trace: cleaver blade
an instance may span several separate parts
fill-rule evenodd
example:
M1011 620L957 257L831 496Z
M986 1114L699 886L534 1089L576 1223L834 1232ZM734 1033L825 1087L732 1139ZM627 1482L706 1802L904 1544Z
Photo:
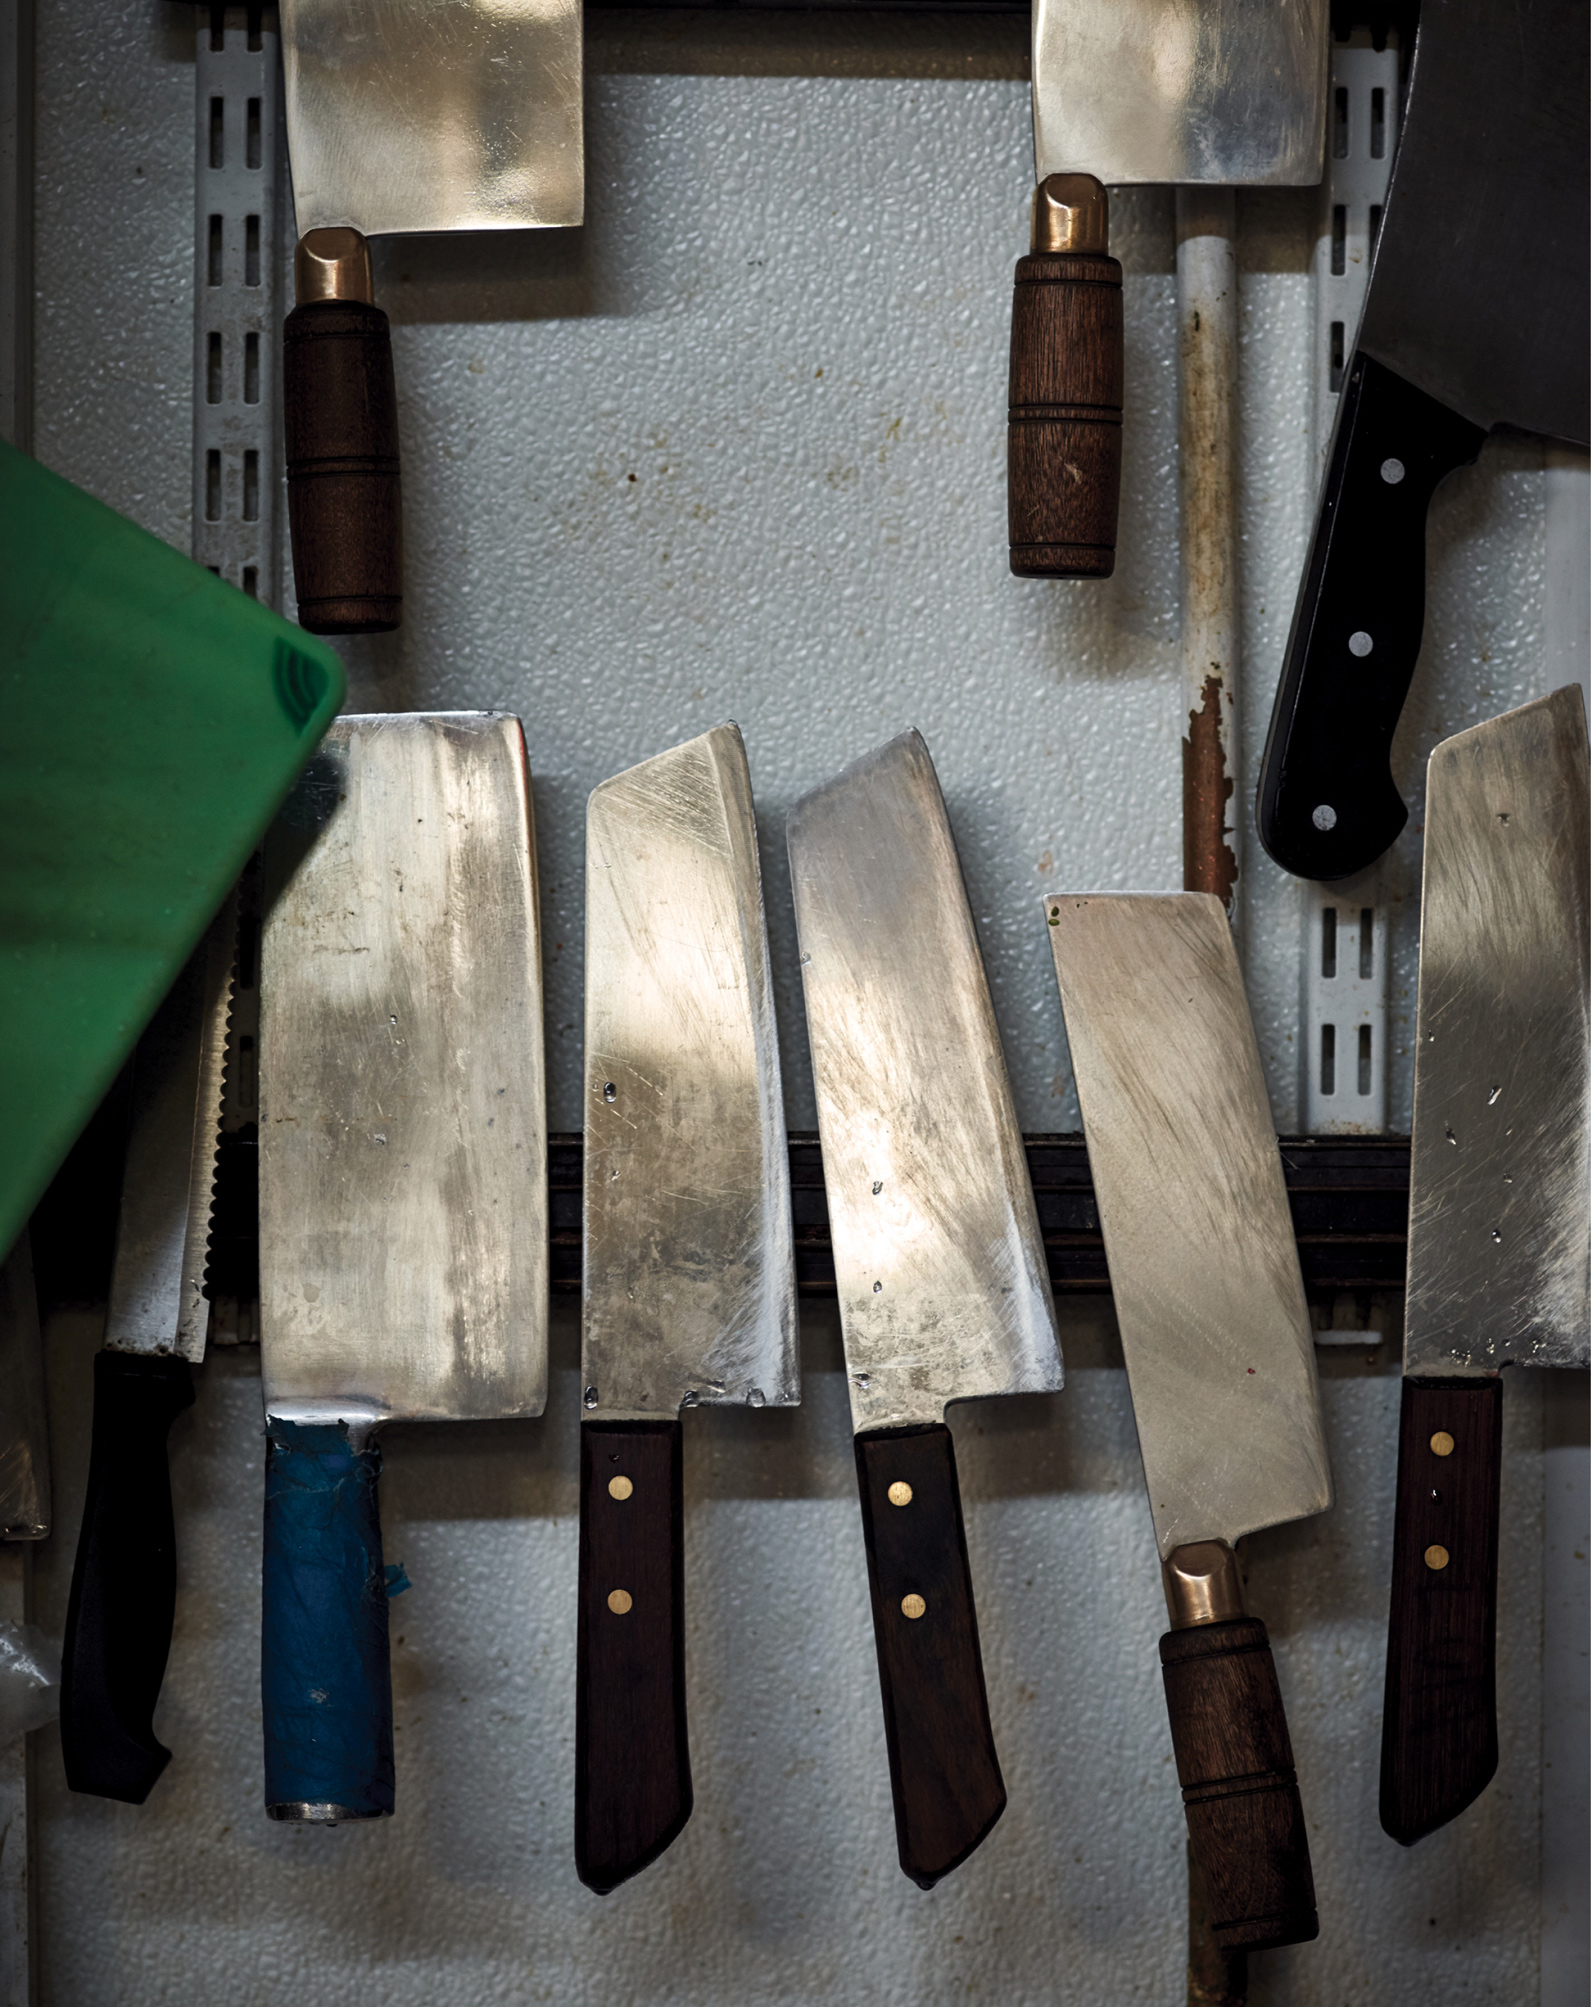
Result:
M1591 1258L1591 841L1585 708L1579 687L1570 686L1443 741L1430 756L1426 795L1403 1384L1381 1773L1381 1824L1405 1845L1453 1819L1487 1786L1498 1762L1494 1655L1499 1526L1502 1366L1585 1366L1591 1362L1587 1271Z

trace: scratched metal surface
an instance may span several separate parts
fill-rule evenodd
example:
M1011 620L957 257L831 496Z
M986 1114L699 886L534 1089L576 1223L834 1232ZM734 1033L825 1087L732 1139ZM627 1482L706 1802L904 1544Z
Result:
M960 866L933 763L921 736L911 731L858 761L793 806L787 824L793 895L854 1429L942 1421L949 1401L1060 1389L1062 1368L1047 1268L1004 1059Z
M790 1405L799 1399L798 1342L786 1134L750 776L739 729L723 725L599 785L588 804L583 1337L584 1406L594 1419L658 1418L698 1404Z
M1584 1366L1591 1358L1587 1295L1591 1244L1591 1037L1591 846L1585 708L1579 689L1572 686L1443 742L1431 757L1427 787L1404 1367L1409 1373L1484 1373L1506 1364Z
M547 1269L544 1102L536 884L528 773L518 720L468 713L339 719L274 827L266 851L267 907L261 954L260 1113L261 1346L267 1411L300 1420L463 1419L540 1413L546 1398Z

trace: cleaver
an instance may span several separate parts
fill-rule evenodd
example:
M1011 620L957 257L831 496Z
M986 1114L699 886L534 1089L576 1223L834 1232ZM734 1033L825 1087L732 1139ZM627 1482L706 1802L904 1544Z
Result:
M989 1714L947 1405L953 1401L1060 1389L1062 1368L1044 1250L989 992L952 834L928 748L914 730L886 744L795 804L788 819L789 854L850 1400L900 1866L924 1890L962 1863L991 1831L1007 1802Z
M1573 685L1443 741L1430 756L1426 796L1403 1381L1381 1770L1381 1825L1406 1846L1461 1813L1489 1783L1498 1762L1494 1657L1499 1526L1502 1366L1585 1366L1591 1362L1587 1293L1591 1230L1591 1091L1588 1079L1591 836L1585 709Z
M1489 428L1502 424L1581 443L1591 442L1591 205L1588 201L1588 12L1583 0L1422 0L1404 120L1355 351L1341 393L1327 470L1273 710L1258 791L1258 831L1267 850L1290 873L1328 881L1364 870L1390 846L1408 818L1390 769L1392 742L1418 656L1423 628L1425 523L1432 492L1447 473L1476 459Z
M389 1421L463 1421L539 1415L547 1386L547 1214L539 930L529 781L519 720L497 713L341 717L334 725L267 837L261 973L259 1184L261 1353L266 1422L262 1669L266 1807L272 1819L326 1823L391 1814L394 1789L387 1594L377 1502L377 1429Z
M402 587L398 425L388 318L375 304L369 238L389 234L569 227L583 218L582 41L578 0L281 0L287 123L296 220L295 306L285 323L283 390L290 527L300 622L318 634L388 631L400 622Z
M1329 0L1033 0L1032 93L1036 177L1030 253L1016 267L1011 342L1008 451L1009 545L1012 572L1031 577L1104 578L1113 571L1121 468L1123 359L1122 266L1108 254L1108 184L1282 185L1318 183L1324 160Z
M1044 900L1172 1627L1159 1644L1172 1736L1193 1853L1203 1874L1215 1938L1229 1952L1310 1941L1318 1932L1309 1848L1281 1696L1264 1623L1246 1613L1234 1543L1244 1534L1325 1511L1332 1499L1308 1311L1268 1099L1229 923L1215 895L1055 895Z

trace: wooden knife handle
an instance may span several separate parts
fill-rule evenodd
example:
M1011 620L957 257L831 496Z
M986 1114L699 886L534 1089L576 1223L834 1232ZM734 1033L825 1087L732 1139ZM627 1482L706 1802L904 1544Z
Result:
M1266 1629L1259 1619L1247 1617L1168 1631L1159 1646L1176 1762L1192 1848L1202 1871L1214 1937L1227 1950L1253 1950L1309 1941L1319 1932L1308 1844L1290 1740Z
M70 1789L141 1805L171 1758L151 1728L174 1632L176 1550L167 1443L171 1423L195 1401L191 1369L182 1358L103 1351L96 1356L90 1467L63 1642L60 1717L62 1756Z
M985 1838L1005 1809L1006 1795L992 1735L951 1434L944 1424L878 1430L857 1436L855 1446L900 1865L925 1890L961 1864Z
M1388 1835L1407 1846L1456 1817L1483 1792L1498 1767L1495 1656L1501 1450L1502 1383L1494 1378L1403 1380L1381 1764L1380 1819Z
M387 1582L383 1562L377 1487L381 1462L378 1448L352 1449L343 1425L310 1425L268 1417L263 1561L262 1682L266 1810L273 1819L325 1823L390 1815L395 1805Z
M1426 515L1432 494L1445 475L1477 458L1486 433L1365 354L1355 355L1341 394L1330 459L1271 718L1258 795L1258 830L1266 850L1285 869L1304 878L1333 879L1364 870L1390 846L1408 819L1390 769L1392 741L1418 656L1424 620Z
M587 1422L582 1424L578 1585L575 1848L577 1871L584 1884L604 1895L657 1859L683 1830L693 1806L686 1711L681 1424L676 1420L653 1422Z
M315 300L292 309L284 325L283 387L290 529L300 624L313 633L330 634L390 631L400 625L402 592L401 507L396 399L388 319L382 310L361 300Z
M1121 265L1105 254L1034 252L1018 260L1014 286L1009 393L1008 482L1010 567L1020 577L1105 578L1113 571L1121 474L1123 357Z

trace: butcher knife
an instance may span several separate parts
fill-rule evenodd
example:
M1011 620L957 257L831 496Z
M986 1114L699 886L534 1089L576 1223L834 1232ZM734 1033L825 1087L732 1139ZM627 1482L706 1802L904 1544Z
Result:
M1475 460L1489 428L1502 424L1581 443L1591 440L1591 207L1588 203L1588 12L1583 0L1422 0L1407 104L1355 352L1342 390L1325 481L1271 719L1258 796L1258 832L1273 859L1303 878L1334 879L1363 870L1390 846L1408 818L1390 769L1391 747L1424 630L1424 523L1433 491L1450 470Z
M1215 1937L1229 1951L1309 1941L1319 1934L1308 1843L1283 1705L1264 1622L1247 1614L1234 1544L1242 1535L1324 1511L1332 1500L1308 1314L1276 1139L1239 966L1224 908L1213 894L1057 895L1044 900L1172 1627L1159 1648L1190 1840L1206 1886Z
M1036 172L1031 253L1016 268L1011 347L1008 453L1010 564L1014 574L1037 577L1103 578L1113 571L1121 467L1123 356L1121 265L1108 254L1108 184L1284 185L1317 183L1323 171L1329 11L1327 0L1033 0L1032 93Z
M375 304L369 238L389 234L578 226L583 216L582 39L578 0L281 0L287 127L298 235L294 309L285 319L283 388L290 523L300 622L317 633L387 631L399 625L402 593L398 425L388 318Z
M1573 685L1443 741L1430 756L1427 781L1414 1096L1404 1364L1381 1772L1381 1825L1406 1846L1455 1817L1483 1791L1497 1766L1495 1655L1503 1366L1586 1366L1591 1360L1586 1291L1591 1235L1591 1094L1588 1075L1591 836L1585 710Z
M195 1400L191 1369L205 1358L210 1312L205 1283L237 928L236 893L229 897L138 1042L132 1063L130 1118L103 1348L96 1357L90 1464L63 1641L60 1728L65 1777L72 1790L141 1805L171 1758L151 1726L171 1646L175 1611L177 1559L167 1440L172 1421Z
M380 1453L371 1438L388 1421L476 1420L539 1415L547 1386L547 1234L540 950L530 790L520 721L497 713L343 717L335 723L267 839L260 1028L260 1319L266 1426L262 1679L266 1806L272 1819L329 1823L392 1813L394 1780L387 1599L377 1500Z
M938 780L923 738L908 731L797 802L788 819L789 852L847 1373L900 1865L925 1890L964 1861L992 1829L1007 1801L990 1721L947 1406L951 1401L1060 1389L1062 1368L1042 1239L978 943Z
M793 1406L800 1396L788 1161L752 795L742 735L729 723L604 782L589 798L587 832L583 1342L576 1751L576 1865L582 1881L604 1894L654 1861L683 1829L692 1809L685 1692L681 1409L706 1405Z

